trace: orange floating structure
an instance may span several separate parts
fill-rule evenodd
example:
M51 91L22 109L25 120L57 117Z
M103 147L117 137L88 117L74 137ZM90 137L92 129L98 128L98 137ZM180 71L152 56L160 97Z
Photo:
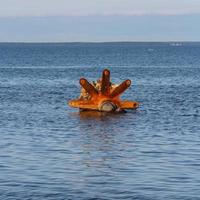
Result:
M81 78L79 82L82 87L82 93L79 99L73 100L72 100L68 102L69 106L76 108L80 108L82 110L94 110L104 112L112 112L121 111L127 109L134 109L138 108L139 104L138 102L121 100L120 96L126 89L130 87L132 81L128 79L123 82L119 85L115 85L110 82L110 72L108 69L104 69L102 74L102 78L96 82L90 83L85 79Z

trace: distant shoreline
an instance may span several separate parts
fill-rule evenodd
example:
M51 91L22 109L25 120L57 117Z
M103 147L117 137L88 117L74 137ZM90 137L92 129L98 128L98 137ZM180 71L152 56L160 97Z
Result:
M100 42L96 41L92 42L91 41L85 42L79 41L75 42L51 42L53 41L45 42L39 42L41 41L35 42L31 42L32 41L28 42L0 42L0 44L195 44L199 43L200 45L200 41L101 41L103 42L99 41Z

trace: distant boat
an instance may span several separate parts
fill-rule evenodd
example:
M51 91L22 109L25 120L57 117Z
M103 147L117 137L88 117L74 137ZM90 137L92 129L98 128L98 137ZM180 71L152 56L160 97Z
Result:
M174 42L176 43L170 43L170 46L182 46L182 43Z

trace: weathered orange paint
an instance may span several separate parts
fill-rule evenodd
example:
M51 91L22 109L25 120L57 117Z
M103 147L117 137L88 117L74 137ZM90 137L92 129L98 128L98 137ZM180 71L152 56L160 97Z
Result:
M103 70L100 90L98 90L90 83L85 79L81 78L79 82L80 84L90 96L90 98L88 99L78 99L72 100L68 102L69 106L76 108L79 108L85 110L91 110L104 111L104 109L106 109L101 107L106 103L111 107L113 106L112 112L116 109L120 110L129 109L135 109L139 107L139 103L134 101L125 101L120 99L120 95L127 89L129 88L131 84L131 80L128 79L121 83L120 85L113 89L110 80L110 72L108 69L104 69L106 70Z

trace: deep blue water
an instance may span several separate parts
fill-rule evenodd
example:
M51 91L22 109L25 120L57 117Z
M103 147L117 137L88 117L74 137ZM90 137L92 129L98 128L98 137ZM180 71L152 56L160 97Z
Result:
M86 43L50 44L12 44L0 43L0 199L18 200L25 199L96 199L133 199L148 200L177 199L183 200L200 199L200 43L183 43L178 46L168 43L110 43L90 44ZM132 86L121 98L139 101L141 105L137 111L129 111L125 114L105 115L86 113L81 114L75 109L68 107L66 102L79 96L79 78L84 77L93 80L99 78L104 67L110 69L113 82L119 83L123 80L128 78L132 80Z

